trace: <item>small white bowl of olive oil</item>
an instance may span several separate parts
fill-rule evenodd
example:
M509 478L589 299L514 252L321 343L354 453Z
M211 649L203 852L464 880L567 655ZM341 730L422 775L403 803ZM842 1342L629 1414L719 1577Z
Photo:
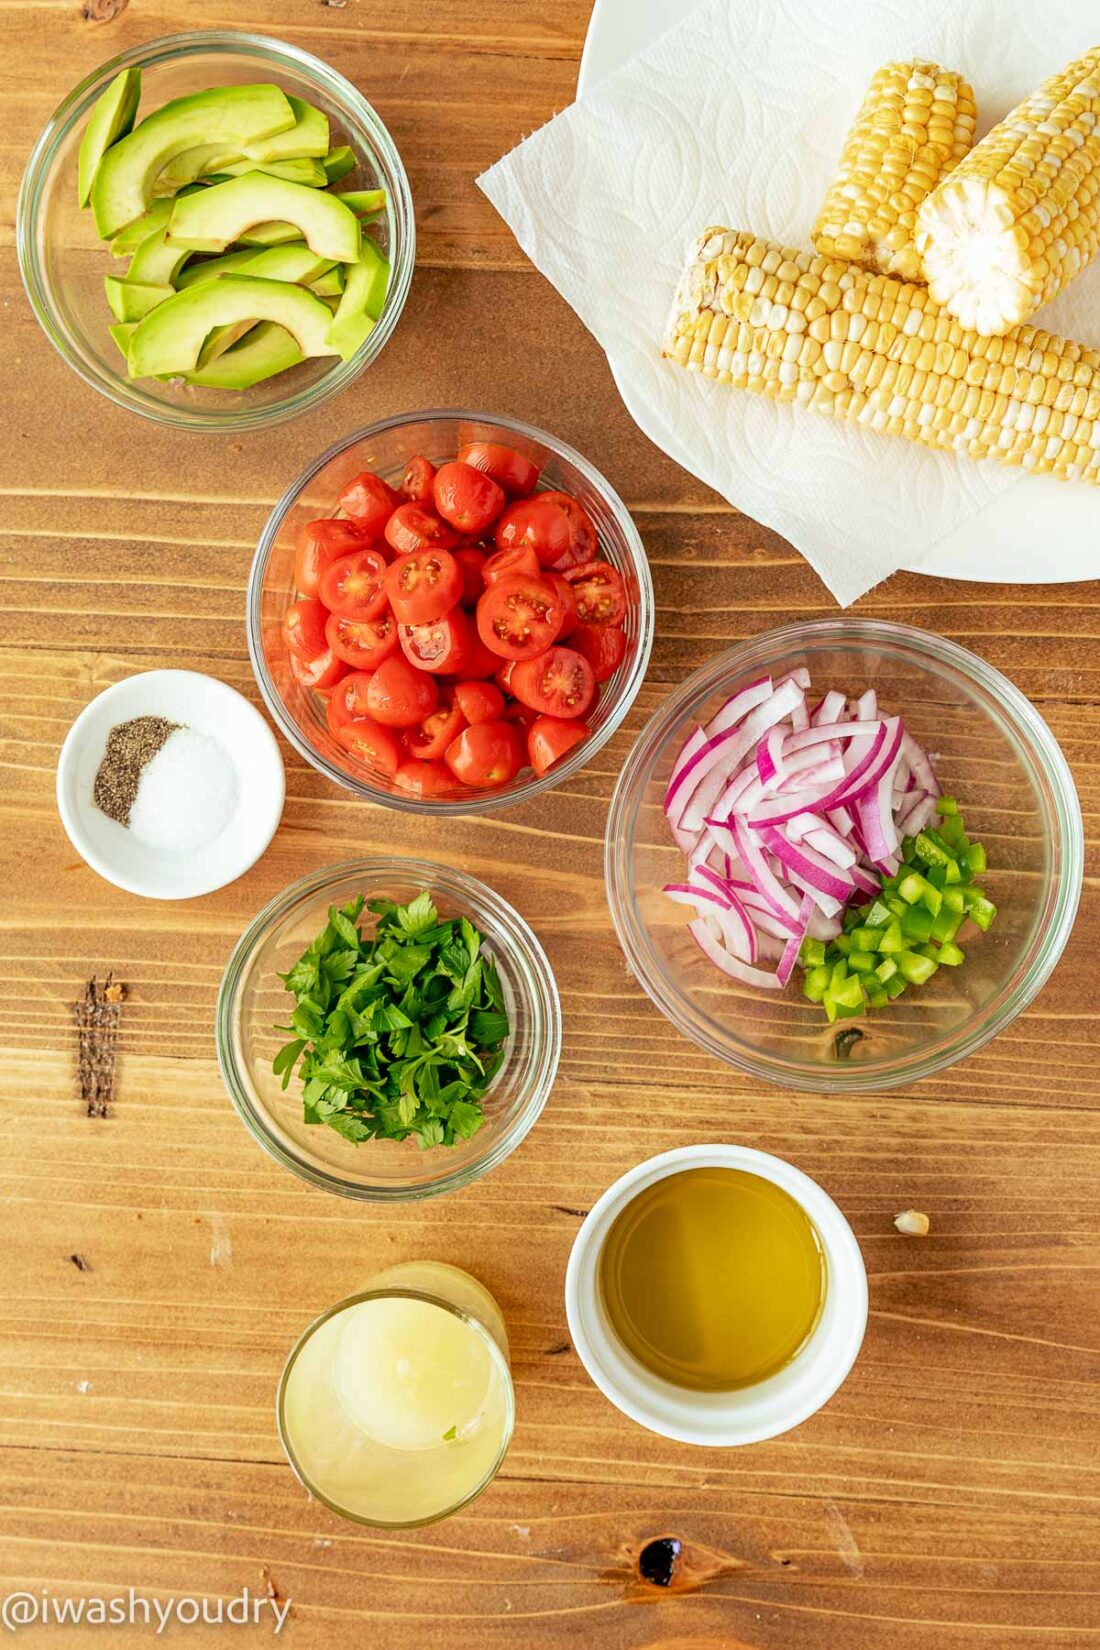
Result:
M785 1161L751 1148L722 1144L683 1147L649 1159L622 1176L597 1201L577 1233L566 1274L565 1304L573 1343L592 1380L615 1406L644 1427L680 1442L725 1447L757 1442L789 1431L824 1405L848 1375L863 1341L868 1311L867 1277L857 1241L840 1209L816 1182Z

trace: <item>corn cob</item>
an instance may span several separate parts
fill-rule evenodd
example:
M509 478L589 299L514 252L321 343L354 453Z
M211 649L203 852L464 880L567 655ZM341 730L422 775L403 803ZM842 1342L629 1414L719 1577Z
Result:
M916 240L932 295L966 325L983 334L999 335L1026 319L1074 278L1100 249L1100 47L1096 47L1052 77L989 132L952 173L928 197L919 211Z
M686 369L781 400L798 402L873 430L1059 477L1100 483L1100 353L1027 325L994 340L969 331L934 302L928 290L817 254L785 248L747 233L711 227L696 241L677 289L663 350Z
M811 238L818 251L829 256L857 262L872 270L912 280L923 280L922 266L912 239L919 206L930 191L968 153L974 137L976 109L972 87L959 75L920 60L890 63L877 70L844 145L836 177L825 198Z

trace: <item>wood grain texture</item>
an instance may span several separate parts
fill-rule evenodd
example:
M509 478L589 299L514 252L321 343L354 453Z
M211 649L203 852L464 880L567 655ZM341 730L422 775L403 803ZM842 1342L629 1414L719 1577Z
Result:
M588 0L474 0L466 7L370 0L132 0L109 24L88 21L78 0L6 0L0 8L0 282L6 439L0 459L0 844L7 895L0 916L3 1157L0 1163L0 1589L224 1595L272 1583L294 1603L282 1640L302 1650L474 1650L642 1650L1075 1650L1100 1641L1100 1215L1100 1035L1096 1007L1100 915L1095 854L1100 798L1100 584L1029 590L894 577L858 607L957 637L1009 673L1046 714L1076 772L1091 841L1083 913L1060 970L1032 1008L998 1042L942 1078L890 1096L825 1101L753 1085L681 1040L629 976L609 926L600 868L606 801L629 742L670 687L724 643L833 606L792 547L731 510L647 444L621 407L602 356L474 188L474 174L572 98ZM653 564L660 616L652 669L625 727L584 772L539 805L456 826L430 851L489 880L528 917L546 944L562 990L566 1041L560 1080L537 1128L516 1154L475 1188L424 1207L357 1207L306 1189L264 1157L234 1118L212 1057L212 1007L226 954L254 910L295 876L361 851L427 848L424 827L338 794L289 752L285 823L260 866L219 895L165 909L121 894L83 867L62 833L52 797L55 756L73 716L105 684L163 662L212 670L254 697L241 622L249 558L267 510L295 471L335 434L385 414L431 404L485 406L543 423L592 456L633 508ZM40 335L20 290L12 245L15 187L32 139L72 81L123 46L177 28L249 24L314 49L362 84L393 132L411 173L422 250L413 293L395 340L370 375L320 413L257 438L186 438L123 415L78 382ZM568 1345L560 1285L579 1218L609 1181L644 1155L687 1141L732 1138L781 1153L819 1179L852 1219L871 1274L871 1328L852 1378L824 1411L789 1437L739 1452L680 1449L630 1425L593 1389ZM310 1317L391 1260L434 1255L471 1268L501 1301L512 1339L520 1423L501 1478L466 1514L425 1532L377 1536L344 1524L307 1500L282 1460L272 1420L273 1385L288 1345ZM129 983L115 1115L102 1122L81 1115L70 1006L90 973L111 968ZM638 1549L661 1533L685 1542L685 1566L667 1594L639 1580ZM912 1204L932 1215L929 1240L902 1239L892 1216ZM66 1629L28 1642L75 1647L109 1642L102 1629ZM108 1630L112 1648L150 1642L151 1629ZM269 1643L269 1630L225 1629L224 1643Z

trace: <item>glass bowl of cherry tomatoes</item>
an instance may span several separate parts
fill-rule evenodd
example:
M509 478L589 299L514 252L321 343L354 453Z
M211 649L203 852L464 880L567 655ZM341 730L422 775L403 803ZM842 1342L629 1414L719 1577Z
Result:
M629 513L607 481L583 457L550 435L514 420L467 412L431 411L382 420L345 438L315 460L291 486L268 519L251 569L248 596L249 651L261 693L278 726L303 757L327 777L367 799L403 810L446 814L488 811L529 798L567 779L602 747L625 716L643 680L652 643L653 593L645 550Z

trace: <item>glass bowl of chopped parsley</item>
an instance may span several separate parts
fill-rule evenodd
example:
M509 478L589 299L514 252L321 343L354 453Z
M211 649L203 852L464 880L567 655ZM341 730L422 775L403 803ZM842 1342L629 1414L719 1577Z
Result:
M226 968L216 1009L219 1065L231 1099L250 1132L278 1162L318 1187L356 1199L390 1201L427 1197L463 1186L491 1169L514 1149L537 1119L553 1084L560 1054L561 1018L556 984L543 948L522 918L488 886L461 872L425 860L370 858L326 868L288 887L261 911L241 937Z

